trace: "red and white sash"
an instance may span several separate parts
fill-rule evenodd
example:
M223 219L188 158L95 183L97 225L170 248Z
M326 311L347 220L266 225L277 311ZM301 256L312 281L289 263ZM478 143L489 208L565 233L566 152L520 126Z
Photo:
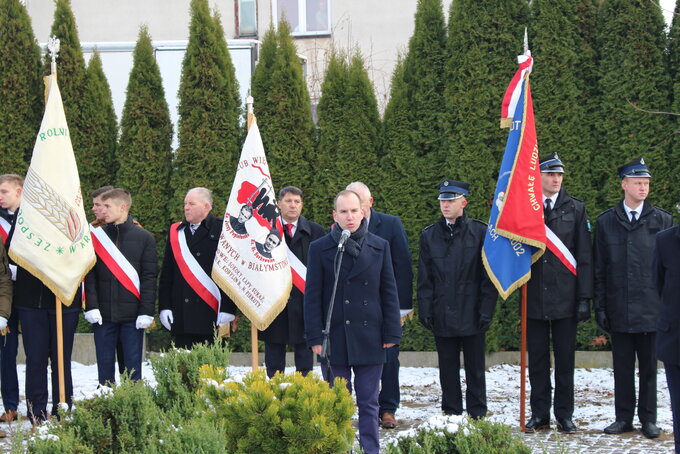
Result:
M288 260L291 268L292 280L294 285L301 293L305 294L306 272L306 267L292 251L288 248Z
M548 248L564 265L569 271L575 275L577 275L577 264L576 260L570 251L551 229L546 224L546 232L547 242L546 244Z
M140 300L140 281L138 273L132 265L113 242L101 227L91 228L91 235L95 252L98 258L102 260L107 267L121 284L126 289L132 293Z
M0 238L2 239L3 245L7 240L8 236L11 229L11 225L7 220L2 217L0 217Z
M184 279L200 298L218 314L221 301L221 295L218 287L207 273L203 269L194 257L189 248L186 241L186 228L180 231L176 228L181 224L179 222L174 224L170 228L170 240L173 256Z

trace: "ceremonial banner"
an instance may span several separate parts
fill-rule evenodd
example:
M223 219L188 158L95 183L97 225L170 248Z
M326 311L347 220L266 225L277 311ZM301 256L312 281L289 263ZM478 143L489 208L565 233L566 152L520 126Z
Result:
M292 278L287 246L283 238L283 229L262 142L256 122L250 128L241 154L226 211L219 243L212 270L212 278L259 330L265 330L286 305L292 286Z
M96 259L83 206L79 177L59 89L55 74L49 77L49 89L45 112L36 140L31 162L24 182L21 206L17 213L15 229L9 248L9 255L16 263L41 280L65 305L70 305L84 276L94 265Z
M543 216L542 189L532 101L529 80L533 60L530 56L519 56L520 68L513 81L520 77L519 85L510 85L508 92L516 93L518 86L520 91L514 96L506 94L505 99L513 101L508 103L515 106L514 112L507 113L512 117L509 134L498 178L491 214L482 252L484 264L500 295L505 299L517 288L529 280L531 273L530 267L544 252L546 245L546 232Z

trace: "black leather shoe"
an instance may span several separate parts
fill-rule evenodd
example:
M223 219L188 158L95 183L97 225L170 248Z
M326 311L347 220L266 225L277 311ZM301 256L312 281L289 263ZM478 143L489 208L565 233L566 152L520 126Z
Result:
M535 432L538 430L544 430L550 428L550 422L549 418L541 418L532 416L525 426L525 432Z
M575 425L571 419L561 419L557 418L556 423L558 431L565 433L570 434L576 433L577 429Z
M643 423L642 424L641 431L644 436L650 439L653 439L659 437L660 433L660 429L657 427L655 423L647 422Z
M604 433L611 434L618 434L635 431L633 426L632 423L618 420L613 423L604 429Z

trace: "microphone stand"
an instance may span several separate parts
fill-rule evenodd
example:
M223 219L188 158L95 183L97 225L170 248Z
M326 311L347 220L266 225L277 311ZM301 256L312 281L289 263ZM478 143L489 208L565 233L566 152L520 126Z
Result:
M334 379L330 362L331 351L330 348L330 333L331 319L333 311L339 277L345 246L343 245L337 249L334 263L337 261L334 272L334 282L327 315L325 328L322 332L324 336L322 346L321 356L326 362L326 373L327 381L333 386Z

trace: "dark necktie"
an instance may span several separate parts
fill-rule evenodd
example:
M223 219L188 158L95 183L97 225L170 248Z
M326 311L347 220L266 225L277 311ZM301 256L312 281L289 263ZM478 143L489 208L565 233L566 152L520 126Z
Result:
M633 210L630 211L631 217L631 224L635 224L637 220L637 211Z
M551 205L552 207L552 199L548 198L545 200L544 219L546 222L552 210Z

